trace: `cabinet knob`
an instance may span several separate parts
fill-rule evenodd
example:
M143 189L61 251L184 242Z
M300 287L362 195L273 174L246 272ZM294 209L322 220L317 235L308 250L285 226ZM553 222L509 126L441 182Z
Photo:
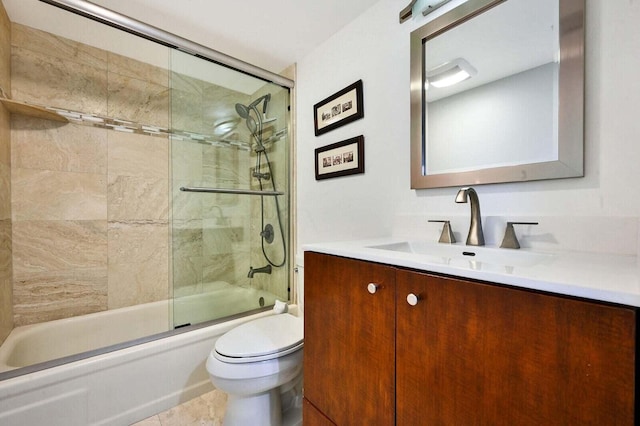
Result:
M408 294L406 299L408 304L412 306L416 306L420 298L419 296L413 293L409 293L411 294Z
M379 289L380 285L373 283L369 283L367 287L368 292L371 294L375 294L378 289Z

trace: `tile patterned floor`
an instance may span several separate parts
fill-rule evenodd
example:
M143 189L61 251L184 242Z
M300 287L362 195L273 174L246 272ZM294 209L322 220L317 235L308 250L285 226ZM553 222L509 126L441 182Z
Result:
M186 402L180 405L136 423L131 426L221 426L226 407L227 395L221 391L215 390L201 396Z

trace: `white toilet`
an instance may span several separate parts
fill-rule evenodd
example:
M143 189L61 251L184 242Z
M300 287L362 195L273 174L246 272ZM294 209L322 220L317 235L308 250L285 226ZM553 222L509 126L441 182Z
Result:
M283 313L260 318L243 324L222 335L217 341L207 360L206 368L215 387L229 395L224 422L224 426L288 426L301 425L301 395L303 340L303 320L288 313Z

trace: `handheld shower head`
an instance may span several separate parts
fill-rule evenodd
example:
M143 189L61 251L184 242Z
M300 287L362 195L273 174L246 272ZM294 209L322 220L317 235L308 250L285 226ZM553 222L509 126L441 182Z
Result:
M275 117L269 118L267 116L267 106L271 99L271 94L269 93L254 101L255 102L257 107L260 102L264 101L262 110L261 123L263 124L275 121L276 119Z
M276 120L276 118L267 118L266 113L268 104L271 98L271 94L269 93L251 102L248 106L238 103L235 104L235 109L240 117L246 120L246 124L251 133L255 135L256 134L262 132L263 124L271 122ZM257 106L263 102L262 113L258 110ZM251 115L251 111L253 111L256 118L254 119Z
M258 123L251 116L247 116L246 119L246 124L248 128L252 134L256 134L259 130Z
M261 102L265 102L263 104L263 108L262 113L266 115L267 106L270 101L271 97L270 93L267 94L260 97L254 101L249 105L249 108L253 108L258 106Z
M236 111L240 117L246 119L249 117L251 110L253 110L257 116L261 119L266 116L267 108L269 103L271 99L271 93L262 96L252 102L247 106L236 102L235 107ZM257 106L261 103L263 103L262 114L258 111Z

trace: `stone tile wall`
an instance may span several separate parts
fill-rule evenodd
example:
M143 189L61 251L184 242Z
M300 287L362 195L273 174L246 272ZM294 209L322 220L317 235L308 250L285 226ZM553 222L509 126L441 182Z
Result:
M11 172L13 232L13 320L17 326L159 300L194 293L207 290L207 284L222 281L249 287L270 289L286 299L288 268L278 269L270 276L262 274L251 280L247 278L248 268L266 265L260 247L260 197L184 193L178 189L184 185L258 189L250 176L256 153L247 148L251 136L235 111L235 103L248 104L262 92L250 96L143 63L18 24L12 24L12 95L15 99L58 108L126 120L180 132L214 134L217 121L235 119L237 128L223 138L239 145L200 143L194 139L130 133L75 123L62 124L16 114L11 120ZM286 140L267 148L281 192L287 190L287 151ZM286 126L286 89L273 95L271 111L282 111L265 137ZM265 200L268 220L276 228L274 199ZM281 258L280 241L267 248L276 260ZM284 224L288 223L286 201L282 202Z
M168 298L169 289L168 264L168 138L127 133L73 123L65 124L14 114L11 123L12 154L13 260L14 264L13 311L15 326L23 325ZM161 127L168 127L168 71L18 24L12 24L12 98L43 105L124 119Z
M235 110L235 103L248 104L268 92L272 94L268 117L278 119L264 126L264 140L287 126L288 91L273 85L267 85L250 96L231 91L181 75L171 75L171 85L176 102L172 102L172 123L178 129L189 129L210 134L215 123L235 119L235 129L223 138L243 142L240 148L202 144L191 141L172 141L173 217L173 274L175 295L179 297L207 290L207 285L222 281L245 287L268 290L283 300L287 300L288 267L274 268L271 275L257 274L250 280L247 275L250 267L259 268L267 264L261 249L261 198L256 196L220 194L197 194L180 192L179 187L187 185L222 188L260 189L258 181L251 176L256 161L255 144L244 120L239 118ZM288 193L288 149L286 135L281 141L268 144L267 151L279 190ZM271 223L276 233L274 244L264 244L269 257L279 263L282 259L282 247L273 197L264 197L265 223ZM286 197L280 197L285 240L288 241L288 203ZM263 190L272 190L271 181L265 181ZM263 156L261 172L268 172Z
M207 284L222 281L242 286L249 286L248 272L250 255L248 235L251 222L251 199L245 195L186 193L179 190L180 186L196 186L226 188L248 188L251 154L247 147L219 146L199 143L195 141L174 139L171 144L173 223L173 275L175 296L180 297L207 291ZM248 130L235 111L235 103L249 104L252 98L248 95L228 90L188 76L172 73L171 82L173 98L171 116L175 129L212 134L216 123L227 120L235 120L236 128L228 135L224 136L225 140L242 142L247 146L250 136ZM172 60L179 60L183 53L177 52Z
M11 172L10 118L10 113L0 106L0 345L13 328L12 285L12 268L11 203L11 186L10 182ZM10 56L11 52L10 41L11 36L10 23L4 7L0 1L0 86L6 93L10 93L11 86L10 75Z

